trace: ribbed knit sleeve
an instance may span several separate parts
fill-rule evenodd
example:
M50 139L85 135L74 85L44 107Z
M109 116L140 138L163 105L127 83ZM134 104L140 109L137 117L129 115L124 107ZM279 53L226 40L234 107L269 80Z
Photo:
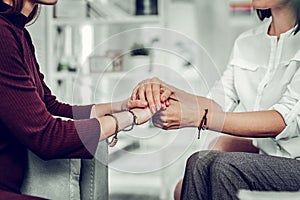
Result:
M43 159L66 158L91 158L96 150L100 135L100 125L97 119L92 119L69 121L65 121L58 118L54 118L48 109L54 113L55 107L50 103L49 96L45 98L46 104L41 97L39 89L36 84L35 78L26 59L29 55L24 50L24 42L22 37L8 25L2 23L0 34L0 73L0 111L1 125L5 126L8 131L24 145Z

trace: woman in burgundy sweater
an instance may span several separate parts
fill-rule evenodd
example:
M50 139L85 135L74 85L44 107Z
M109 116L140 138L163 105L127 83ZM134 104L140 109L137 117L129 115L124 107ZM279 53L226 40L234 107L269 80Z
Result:
M139 107L147 102L129 102L126 100L121 102L86 106L72 106L58 102L44 82L44 76L39 72L39 67L34 54L34 48L29 34L25 28L26 23L33 19L36 13L38 4L45 4L52 5L56 3L56 0L0 0L0 102L0 199L37 199L39 198L24 196L20 194L20 189L22 182L25 168L27 164L27 149L29 149L45 160L60 158L92 158L96 150L99 140L103 140L111 136L117 132L133 124L141 124L149 120L152 116L150 109L132 109L130 113L127 108ZM67 117L74 120L66 121L53 116ZM103 116L114 113L113 116Z

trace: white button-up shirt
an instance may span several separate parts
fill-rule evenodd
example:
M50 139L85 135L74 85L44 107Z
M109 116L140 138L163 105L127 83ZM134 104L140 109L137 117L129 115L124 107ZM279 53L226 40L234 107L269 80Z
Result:
M275 110L279 112L284 119L287 126L276 138L261 138L253 139L253 144L260 149L262 153L270 155L293 158L300 157L300 61L300 32L294 35L295 28L292 29L280 35L279 41L276 36L267 35L270 22L268 22L239 36L235 42L233 50L229 64L220 81L216 83L210 92L210 97L222 106L225 111L233 111L239 104L239 110L246 111Z

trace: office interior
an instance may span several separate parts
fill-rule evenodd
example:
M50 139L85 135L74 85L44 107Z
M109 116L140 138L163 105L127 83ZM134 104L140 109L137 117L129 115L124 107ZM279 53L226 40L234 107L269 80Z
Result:
M111 102L129 98L134 87L141 81L147 78L157 77L168 83L195 94L206 95L212 85L222 74L227 65L234 42L237 36L243 32L262 23L258 19L248 0L87 0L62 0L54 7L43 6L36 22L28 27L32 36L41 70L45 75L46 81L59 100L72 104L87 104ZM132 131L119 133L119 141L115 148L108 148L108 183L109 199L135 199L164 200L173 199L173 192L176 184L183 177L186 159L194 152L201 150L208 149L214 135L208 131L202 134L200 141L197 137L197 129L191 128L168 131L156 128L151 121L141 126L135 127Z

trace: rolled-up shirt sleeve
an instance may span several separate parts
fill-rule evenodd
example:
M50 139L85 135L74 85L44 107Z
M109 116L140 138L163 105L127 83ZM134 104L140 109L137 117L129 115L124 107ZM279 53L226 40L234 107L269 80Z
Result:
M286 124L285 128L274 140L278 147L276 151L281 151L282 155L286 155L289 157L295 158L300 157L300 98L300 70L299 65L300 67L300 61L291 61L290 65L287 67L291 68L291 72L296 71L291 81L288 85L286 91L278 103L271 107L270 110L275 110L281 114Z
M296 121L294 120L299 116L300 106L300 70L299 65L300 67L300 62L292 61L292 62L289 66L289 67L298 68L293 78L288 86L286 91L278 103L271 107L271 109L277 110L282 116L283 117L285 121L287 126L292 123Z
M292 71L296 71L291 81L287 87L287 89L278 103L271 107L271 109L278 111L282 116L287 126L288 127L296 123L300 124L299 118L300 106L300 86L299 88L300 82L300 70L299 65L300 67L300 62L296 61L292 61L288 67L298 69L296 70L290 70ZM282 138L286 136L282 132L281 134L276 137L281 138ZM299 135L299 130L298 133L290 133ZM289 137L292 135L288 134L287 136Z

